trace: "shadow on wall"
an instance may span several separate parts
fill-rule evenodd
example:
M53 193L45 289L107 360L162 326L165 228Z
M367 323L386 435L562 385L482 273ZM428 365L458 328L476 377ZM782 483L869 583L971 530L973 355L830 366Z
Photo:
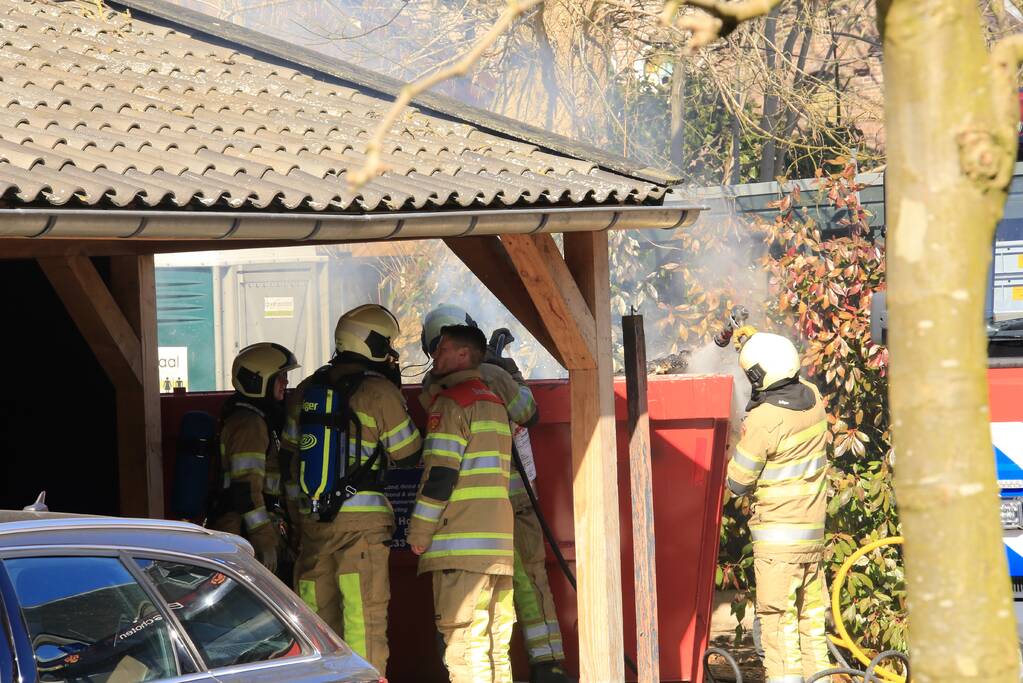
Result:
M0 261L0 291L5 292L3 311L6 321L0 340L0 357L4 358L4 385L0 395L0 509L20 508L33 502L39 490L47 490L47 502L54 511L106 514L118 513L115 398L113 388L61 302L37 264L30 260ZM101 260L96 265L105 277L107 264Z

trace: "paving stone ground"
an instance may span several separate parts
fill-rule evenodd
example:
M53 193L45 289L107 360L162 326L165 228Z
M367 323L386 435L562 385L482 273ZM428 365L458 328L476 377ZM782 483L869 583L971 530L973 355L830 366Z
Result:
M759 658L755 652L751 635L752 616L748 614L744 620L745 635L739 643L735 644L735 630L737 623L735 616L731 614L730 605L735 595L734 591L716 591L711 621L710 645L732 652L739 666L743 683L763 683L764 679L762 666ZM722 658L712 655L709 661L708 672L703 683L733 683L737 680L731 667Z

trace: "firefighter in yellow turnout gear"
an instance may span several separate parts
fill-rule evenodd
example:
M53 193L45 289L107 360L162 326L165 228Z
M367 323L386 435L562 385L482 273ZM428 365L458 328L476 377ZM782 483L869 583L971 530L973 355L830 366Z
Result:
M383 479L388 463L404 468L417 465L422 438L410 418L401 392L396 353L390 344L400 331L392 313L377 305L364 305L341 316L334 334L337 352L331 363L300 384L290 399L283 443L290 460L290 474L285 486L290 505L299 509L301 548L294 573L299 596L359 653L385 676L389 652L387 640L387 610L390 597L389 574L389 542L394 530L394 513L383 491ZM343 467L344 473L327 469Z
M794 345L782 336L748 330L746 335L736 334L741 346L739 363L752 384L753 392L741 437L727 471L727 486L736 496L754 495L754 511L749 523L753 543L756 584L756 610L761 622L766 683L800 683L830 666L825 638L826 588L822 565L825 537L827 455L825 450L827 427L825 404L815 386L799 378L800 361Z
M221 468L224 474L223 489L217 498L211 514L211 528L241 535L250 541L260 562L272 571L277 571L279 551L282 547L282 538L271 515L273 504L280 495L279 437L284 421L284 401L288 371L300 367L291 351L281 345L265 342L248 346L239 353L232 365L232 381L235 391L222 408L219 440L221 445Z
M564 656L561 633L554 601L547 574L544 541L539 522L525 489L526 485L514 465L511 469L510 496L515 517L514 530L514 600L517 618L523 633L531 671L530 676L531 683L562 683L574 680L567 676L561 666ZM539 420L536 402L520 371L512 359L496 355L489 349L479 369L484 382L504 403L514 431L516 424L527 429ZM449 325L478 326L466 311L452 305L443 305L428 313L423 324L422 347L429 356L438 344L442 327ZM431 397L431 382L428 374L422 397L426 409Z
M508 492L511 461L511 429L502 400L486 387L478 369L486 348L486 340L478 329L463 325L444 327L434 357L432 393L424 450L425 469L409 528L408 543L420 558L419 572L433 574L435 618L446 645L444 659L452 683L512 683L509 644L515 617L513 602L513 514Z

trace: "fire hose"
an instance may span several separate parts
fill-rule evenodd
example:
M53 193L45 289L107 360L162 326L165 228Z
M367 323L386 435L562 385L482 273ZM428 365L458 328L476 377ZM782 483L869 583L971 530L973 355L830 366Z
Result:
M841 666L821 671L812 676L806 683L814 683L825 679L829 676L842 674L861 677L863 683L908 683L910 679L910 663L908 657L903 653L891 650L881 652L871 659L850 636L841 618L841 605L840 596L850 570L864 555L878 548L903 543L903 537L890 537L871 542L858 550L848 557L837 572L831 594L831 609L837 637L829 635L829 649ZM734 672L736 683L742 683L741 671L735 659L728 651L714 647L706 649L703 657L705 670L709 683L720 683L707 666L711 655L721 656ZM863 671L849 666L835 646L836 645L847 650L867 668ZM903 665L905 676L888 668L881 666L881 662L898 659Z

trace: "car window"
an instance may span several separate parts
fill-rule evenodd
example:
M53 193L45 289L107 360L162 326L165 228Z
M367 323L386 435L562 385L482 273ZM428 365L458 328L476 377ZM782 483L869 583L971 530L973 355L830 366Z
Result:
M169 605L209 667L216 668L263 661L301 654L301 648L292 633L270 608L247 587L225 574L214 569L172 561L137 559L139 566L152 581Z
M15 591L34 650L40 681L76 683L128 683L176 676L179 672L169 626L142 588L119 560L111 557L33 557L2 560Z

